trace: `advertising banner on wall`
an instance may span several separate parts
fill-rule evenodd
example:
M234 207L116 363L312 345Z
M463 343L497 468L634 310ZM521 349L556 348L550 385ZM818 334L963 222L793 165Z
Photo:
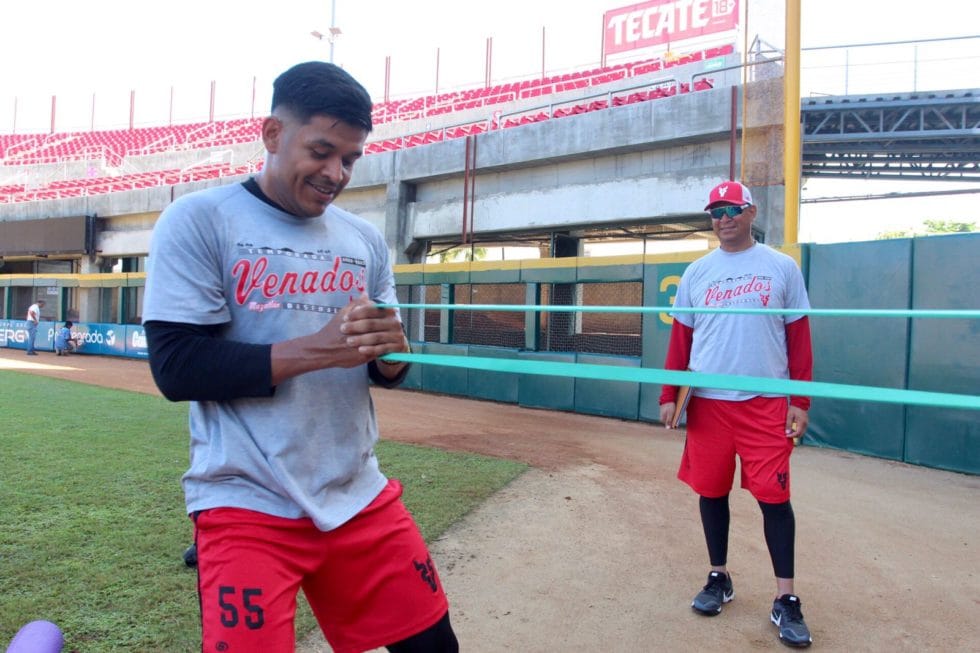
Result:
M79 323L74 326L73 330L81 336L78 353L88 354L122 356L136 358L148 358L145 333L141 326L131 325L87 323Z
M27 320L0 320L0 347L3 347L26 350L28 338ZM53 346L53 323L40 321L35 341L35 348L42 350L51 350ZM48 336L49 331L52 335Z
M129 357L140 358L148 358L148 351L146 337L144 328L140 326L130 325L126 327L126 340L125 355Z
M673 44L679 41L735 29L738 23L739 9L739 0L653 0L610 10L604 14L604 31L603 48L606 55L663 44Z
M75 323L72 328L72 332L77 336L77 353L100 355L114 355L118 356L125 355L125 326L116 324L84 323ZM53 343L54 333L53 326L48 335Z
M122 356L134 358L148 358L145 331L142 326L99 323L74 323L71 330L77 338L75 353L80 354ZM28 337L27 322L23 320L0 320L0 347L26 350ZM55 331L63 326L64 322L41 321L39 325L34 347L41 352L52 352L54 348Z

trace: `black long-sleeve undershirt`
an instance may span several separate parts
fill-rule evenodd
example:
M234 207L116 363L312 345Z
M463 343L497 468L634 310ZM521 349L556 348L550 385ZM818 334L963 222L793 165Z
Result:
M165 397L172 401L218 401L249 397L267 397L274 395L274 387L271 382L271 344L251 344L219 338L223 325L204 325L159 321L149 321L145 324L151 373L158 387Z
M223 339L220 335L224 325L202 325L161 321L148 321L145 325L151 370L155 383L166 398L172 401L219 401L251 397L268 397L274 394L276 387L272 385L271 344L253 344ZM381 373L376 362L372 361L368 366L369 378L377 385L388 388L398 386L407 375L408 365L404 366L396 377L389 379Z

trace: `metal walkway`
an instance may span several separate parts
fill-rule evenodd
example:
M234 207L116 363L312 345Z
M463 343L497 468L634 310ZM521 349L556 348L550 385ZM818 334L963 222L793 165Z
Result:
M903 94L833 96L803 99L801 107L802 137L802 176L809 177L865 178L874 179L918 179L952 181L980 181L980 88Z

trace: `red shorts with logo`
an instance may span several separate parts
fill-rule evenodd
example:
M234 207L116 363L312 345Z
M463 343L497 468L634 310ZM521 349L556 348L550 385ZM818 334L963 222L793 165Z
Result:
M687 409L687 435L678 477L700 495L714 499L726 495L732 490L737 454L741 467L741 487L747 489L757 500L767 503L782 503L790 499L790 456L794 446L793 439L785 436L785 423L788 411L787 398L757 397L744 401L730 401L693 397Z
M294 620L297 592L301 587L329 643L336 653L363 651L401 641L434 625L448 611L447 601L425 544L413 520L400 499L403 489L398 481L392 480L371 504L340 528L326 532L318 530L310 519L288 519L236 508L220 508L198 512L194 523L198 555L199 594L202 616L202 652L293 653L295 646Z

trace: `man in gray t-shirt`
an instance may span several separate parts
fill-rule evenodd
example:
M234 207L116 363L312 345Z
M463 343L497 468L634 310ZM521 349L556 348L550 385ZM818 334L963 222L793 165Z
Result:
M456 651L458 647L449 619L447 602L422 537L401 501L401 484L382 475L373 449L379 435L369 389L370 381L389 387L402 382L408 366L381 357L410 350L397 311L377 305L397 303L388 247L377 228L331 204L347 184L371 128L371 101L365 90L340 67L311 61L286 70L275 82L271 114L261 125L267 156L262 173L244 183L205 190L179 198L163 212L154 230L148 262L144 314L153 378L168 399L190 401L190 466L183 478L187 509L194 520L204 650L293 650L295 597L301 586L328 640L336 652L388 646L392 651Z
M795 647L808 647L812 641L795 592L795 517L790 500L790 459L795 439L807 430L809 398L710 388L694 388L687 409L687 435L678 476L699 495L699 509L711 567L707 583L691 602L694 612L712 617L721 613L723 605L735 597L727 565L730 518L729 500L738 458L741 469L741 485L755 497L763 514L764 533L777 586L770 617L782 642ZM791 311L810 309L803 278L794 260L754 240L751 227L758 211L749 189L740 183L728 180L712 188L706 208L720 246L691 264L682 275L674 305L679 308L730 309L791 309L788 313L743 314L720 311L674 314L665 368L717 374L800 380L812 379L812 356L808 317ZM660 419L670 426L677 410L678 387L662 387Z

